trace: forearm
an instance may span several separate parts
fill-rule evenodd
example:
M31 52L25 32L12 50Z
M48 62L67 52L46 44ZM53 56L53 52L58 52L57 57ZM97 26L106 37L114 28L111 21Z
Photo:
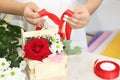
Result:
M21 3L14 0L0 0L0 11L1 13L5 13L17 15L23 15L24 8L26 5L26 3Z
M95 12L98 7L99 7L103 0L87 0L85 4L85 5L87 8L90 14L91 15Z

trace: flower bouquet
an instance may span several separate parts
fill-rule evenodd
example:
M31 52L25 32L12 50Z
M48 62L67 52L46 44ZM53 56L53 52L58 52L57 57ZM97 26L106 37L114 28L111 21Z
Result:
M4 20L1 19L0 22L0 80L26 80L26 76L24 72L26 65L24 64L26 64L22 55L18 53L18 49L21 50L22 50L22 48L19 39L20 41L21 35L21 30L20 32L21 28L19 26L13 25L12 25L8 23Z

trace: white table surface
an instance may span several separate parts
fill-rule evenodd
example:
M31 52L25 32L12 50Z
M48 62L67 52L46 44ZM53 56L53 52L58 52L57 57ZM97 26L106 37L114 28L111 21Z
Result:
M69 56L68 61L69 59L68 64L68 79L66 80L105 80L95 75L93 70L94 64L94 63L98 58L99 60L98 61L106 60L110 60L115 62L119 64L120 66L120 60L113 58L102 56L98 54L88 53L82 53L82 54L75 56ZM120 76L115 79L113 80L120 80Z
M62 79L58 79L58 80L105 80L107 79L103 79L99 77L96 75L95 74L93 70L94 64L94 63L98 58L98 62L104 60L110 60L115 62L120 65L120 60L113 58L108 57L97 54L91 53L81 53L80 55L76 55L72 56L74 55L68 57L68 65L67 63L68 70L68 74L67 79L66 78ZM120 80L120 76L115 79L113 80Z

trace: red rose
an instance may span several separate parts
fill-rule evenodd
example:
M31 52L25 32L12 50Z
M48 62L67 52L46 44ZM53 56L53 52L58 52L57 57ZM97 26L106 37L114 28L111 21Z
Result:
M49 57L47 56L51 54L51 50L50 52L49 47L50 46L48 40L43 38L34 38L36 39L32 39L27 43L26 44L24 47L25 56L23 57L31 59L36 60L42 61L44 58Z

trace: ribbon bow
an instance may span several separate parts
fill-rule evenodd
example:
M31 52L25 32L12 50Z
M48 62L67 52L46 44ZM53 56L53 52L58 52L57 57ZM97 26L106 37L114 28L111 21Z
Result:
M65 39L66 36L66 40L70 40L71 31L72 31L71 27L65 22L64 18L72 17L71 16L75 13L68 9L62 14L62 15L60 19L54 14L47 11L48 10L43 9L37 12L40 14L38 15L43 16L48 16L55 24L59 26L59 31L58 32L63 40L64 39ZM41 30L41 27L40 29L38 25L36 28L36 30ZM63 32L63 30L64 30L64 31Z

